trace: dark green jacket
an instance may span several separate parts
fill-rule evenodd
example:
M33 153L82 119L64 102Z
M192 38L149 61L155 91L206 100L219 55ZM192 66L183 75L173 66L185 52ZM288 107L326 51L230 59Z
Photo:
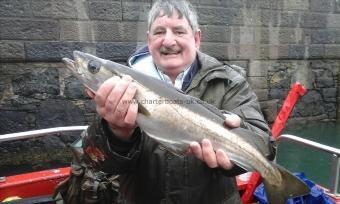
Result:
M226 171L219 168L211 169L204 163L192 156L179 157L169 152L153 140L147 136L137 127L134 133L133 141L126 143L116 140L105 122L99 119L96 123L91 126L84 141L84 149L89 162L98 169L108 173L121 175L121 191L125 193L125 197L132 199L136 203L210 203L240 203L239 197L234 176L244 171L235 166L232 170ZM210 103L221 110L232 112L240 116L243 120L241 127L260 134L268 145L267 158L273 158L273 153L269 135L270 131L268 126L262 115L256 96L242 76L232 68L219 62L215 59L202 53L198 53L197 57L199 69L186 92L188 94Z

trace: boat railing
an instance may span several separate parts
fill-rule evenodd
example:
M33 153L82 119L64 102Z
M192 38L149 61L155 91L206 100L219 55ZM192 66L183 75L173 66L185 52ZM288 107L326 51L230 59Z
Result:
M56 135L68 132L82 131L87 129L89 127L87 126L66 126L64 127L59 127L51 128L36 130L22 132L0 135L0 143L3 142L16 140L25 139L29 139L46 136L52 135Z
M331 154L332 158L331 170L330 179L329 193L340 196L339 195L339 191L338 191L340 180L340 149L329 146L312 141L307 139L301 138L297 136L286 134L284 134L279 136L279 141L285 141L303 145L312 149Z

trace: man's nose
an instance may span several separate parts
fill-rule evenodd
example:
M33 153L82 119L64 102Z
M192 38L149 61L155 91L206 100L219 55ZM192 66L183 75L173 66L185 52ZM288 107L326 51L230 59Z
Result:
M164 36L163 43L163 45L168 47L171 46L175 45L176 43L176 35L175 37L174 33L168 31Z

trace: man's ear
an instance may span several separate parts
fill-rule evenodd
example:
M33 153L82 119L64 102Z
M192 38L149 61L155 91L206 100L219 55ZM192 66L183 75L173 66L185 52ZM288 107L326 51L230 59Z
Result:
M146 35L148 43L149 45L150 41L149 43L149 37L150 33L151 32L147 31Z
M195 42L195 46L198 50L200 48L201 40L201 31L200 30L196 32L195 32L194 36Z

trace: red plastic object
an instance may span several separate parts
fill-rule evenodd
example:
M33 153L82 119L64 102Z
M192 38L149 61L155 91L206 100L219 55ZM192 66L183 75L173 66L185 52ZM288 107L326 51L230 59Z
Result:
M306 92L307 90L299 83L295 83L291 90L289 92L287 96L277 117L276 118L272 127L272 135L276 140L284 127L289 116L294 107L295 104L301 95L302 97ZM250 177L250 178L243 194L242 195L241 199L243 203L248 203L252 202L253 198L253 194L256 188L260 182L261 181L261 177L259 173L254 171Z
M307 91L300 83L296 83L292 88L288 94L277 117L276 118L272 127L272 134L276 140L278 137L285 125L288 118L290 114L293 109L296 102L299 98L299 97L304 95Z
M69 176L70 172L70 167L55 169L16 175L12 176L4 177L3 181L0 181L0 202L9 197L14 197L16 196L22 198L29 198L39 196L52 195L57 184L65 179Z

